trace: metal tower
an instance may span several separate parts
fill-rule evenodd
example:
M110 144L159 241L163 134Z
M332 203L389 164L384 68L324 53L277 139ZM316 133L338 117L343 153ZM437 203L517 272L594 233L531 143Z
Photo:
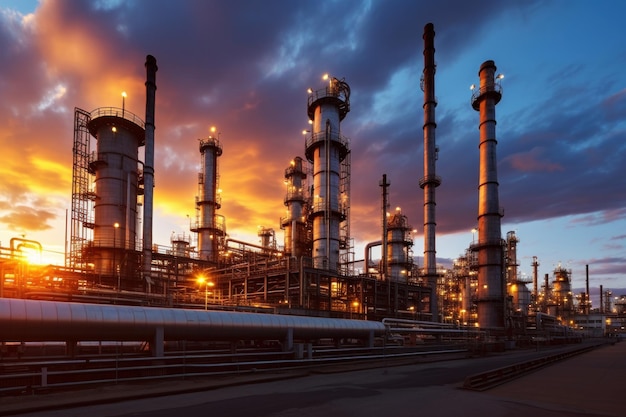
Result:
M387 246L386 257L387 273L390 280L394 281L407 282L413 267L413 255L412 251L413 241L411 233L413 229L409 224L406 216L402 214L400 208L397 208L395 213L389 215L387 219Z
M219 174L218 171L218 162L217 158L222 155L222 148L218 138L210 135L207 139L200 139L199 147L201 155L202 172L198 174L198 195L196 198L196 225L190 230L198 234L198 250L200 259L217 262L219 255L219 241L225 234L225 228L223 222L220 222L216 212L221 206L221 199L218 193Z
M435 210L436 206L435 197L435 190L441 183L441 178L436 175L435 165L437 158L438 149L436 145L435 136L436 125L435 116L435 110L437 103L435 95L435 79L436 65L434 59L434 38L435 34L433 23L428 23L424 29L424 67L421 86L424 93L424 123L423 127L424 147L424 177L420 179L419 184L424 191L424 263L423 274L431 288L430 307L433 321L439 321L437 283L438 285L438 277L436 265L436 258L435 233L436 221Z
M345 271L349 263L342 262L346 253L350 253L351 244L349 233L349 140L340 134L340 123L350 110L349 102L350 88L345 81L330 76L327 87L316 91L309 90L307 112L312 124L312 131L305 141L305 153L307 160L313 163L313 180L311 196L312 200L310 216L313 224L313 248L312 252L314 267L332 271Z
M287 215L281 218L281 227L284 231L284 250L287 255L299 258L305 254L308 244L307 233L306 229L307 223L305 216L305 206L307 199L306 185L305 181L307 176L303 166L303 161L301 157L296 157L290 162L290 166L285 171L285 183L287 187L287 192L284 201L284 203L287 208Z
M501 100L502 92L499 82L501 76L495 77L496 65L490 60L482 64L479 71L480 83L478 90L474 90L471 100L472 107L481 114L479 126L480 136L479 152L480 156L478 226L478 244L473 247L478 250L478 323L481 328L503 329L505 324L505 280L503 268L504 260L503 249L504 243L501 236L501 218L503 214L499 205L496 150L497 141L495 131L496 124L495 109L496 104Z
M92 257L95 273L106 277L117 289L126 288L139 289L140 282L130 282L136 275L139 260L134 256L137 246L139 209L138 204L138 196L144 193L141 187L141 164L139 160L138 149L145 144L144 124L139 117L123 108L105 107L93 111L87 125L89 131L97 140L97 151L90 161L90 171L95 174L94 235Z

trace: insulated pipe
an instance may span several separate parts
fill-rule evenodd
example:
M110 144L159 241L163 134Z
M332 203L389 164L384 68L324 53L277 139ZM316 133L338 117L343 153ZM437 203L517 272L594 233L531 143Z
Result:
M152 282L151 275L152 253L153 202L154 174L154 152L155 110L156 74L158 69L155 58L151 55L147 55L145 65L147 73L146 84L146 105L145 128L144 189L143 242L143 275L147 285L147 292L150 292Z
M138 341L151 340L157 331L162 332L162 340L218 340L281 339L292 331L295 339L344 338L368 338L385 334L385 325L381 322L300 316L165 308L74 303L5 298L0 300L0 341Z
M432 23L428 23L424 29L424 66L422 84L422 89L424 93L424 102L423 106L424 116L423 134L424 138L424 177L420 179L419 184L424 191L424 275L431 289L430 300L430 310L433 321L439 321L437 290L437 281L435 235L436 220L435 211L436 204L435 199L435 190L441 183L441 178L436 175L435 165L437 148L435 138L436 123L435 118L435 109L437 104L435 94L435 77L436 67L434 57L435 50L434 45L434 27Z
M366 243L364 255L365 270L365 274L368 274L369 270L369 263L371 256L371 251L372 247L377 246L381 246L382 242L383 241L375 241L367 244Z
M480 78L480 87L472 96L472 107L481 113L479 126L480 136L479 152L480 156L478 224L478 323L481 328L503 329L505 325L504 319L505 299L503 265L503 244L501 236L501 215L498 190L496 148L497 143L495 131L496 124L495 107L501 98L501 88L495 81L496 65L490 60L482 64L478 74Z

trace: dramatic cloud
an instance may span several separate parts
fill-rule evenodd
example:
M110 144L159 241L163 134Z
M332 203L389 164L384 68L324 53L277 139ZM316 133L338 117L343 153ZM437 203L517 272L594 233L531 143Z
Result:
M207 136L211 126L217 126L224 153L219 159L219 183L228 233L234 237L255 236L258 225L275 228L281 245L279 218L284 214L284 171L293 157L305 155L301 131L307 128L306 87L320 87L323 72L346 80L351 88L351 110L340 128L351 142L351 232L357 246L380 238L382 174L388 175L391 210L399 206L417 231L414 253L422 254L423 194L418 182L423 175L423 94L419 87L423 66L423 27L428 22L435 23L438 173L444 181L436 191L438 236L460 241L438 246L438 256L444 261L462 253L478 211L478 113L471 109L469 85L477 82L479 64L491 58L505 75L503 99L497 107L497 148L499 189L506 227L515 227L523 241L537 221L562 221L582 237L599 240L590 247L585 242L563 254L552 254L559 241L553 236L531 237L533 254L602 263L603 271L626 282L619 246L604 230L624 228L626 199L626 83L621 16L626 9L620 2L592 4L582 1L544 3L539 1L451 0L441 2L389 1L171 1L167 0L93 1L43 0L35 10L18 12L0 8L0 220L3 242L19 231L45 241L63 236L64 211L70 207L74 107L90 111L102 106L122 107L121 91L126 91L125 108L142 118L145 110L145 58L149 53L157 58L155 184L155 241L166 246L171 232L188 232L189 219L194 219L200 156L197 140ZM55 230L54 235L37 234L43 230Z

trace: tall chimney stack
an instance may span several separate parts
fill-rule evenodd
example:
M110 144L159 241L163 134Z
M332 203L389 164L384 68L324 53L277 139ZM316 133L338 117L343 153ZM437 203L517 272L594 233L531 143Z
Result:
M154 126L155 113L156 73L158 69L155 58L151 55L147 55L145 65L147 73L146 84L145 144L144 177L144 203L143 226L143 274L147 287L147 292L150 292L152 282L151 275L152 253L153 202L154 172L154 136L155 124Z
M481 113L479 126L480 136L479 152L480 156L478 225L478 321L480 328L504 329L505 295L505 287L503 271L503 244L501 236L501 213L499 202L497 171L496 147L497 143L495 131L496 124L495 109L501 98L501 89L495 76L496 67L493 61L489 60L482 64L478 74L480 78L479 88L472 95L472 107Z
M536 311L538 311L538 296L539 292L538 285L538 269L539 263L537 257L538 256L533 256L533 260L532 264L533 270L533 284L532 299L534 304L535 310Z
M584 311L585 314L589 314L591 306L589 283L589 266L587 263L585 267L586 269L586 292L585 299L586 297Z
M435 118L435 109L437 104L435 96L435 84L434 79L436 68L434 57L435 50L434 45L434 27L432 23L427 23L424 29L424 67L421 85L424 95L424 102L423 106L424 114L423 134L424 146L424 177L420 179L419 184L424 191L424 275L431 289L430 300L430 311L432 315L432 321L439 322L437 282L435 235L436 220L435 211L436 204L435 199L435 190L441 183L441 178L436 175L435 164L437 157L437 148L435 140L436 123Z

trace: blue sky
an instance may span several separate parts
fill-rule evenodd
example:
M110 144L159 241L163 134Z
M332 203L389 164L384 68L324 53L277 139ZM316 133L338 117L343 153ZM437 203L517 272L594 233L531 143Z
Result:
M306 88L320 86L323 72L346 80L352 89L351 109L342 126L342 133L352 140L352 233L359 258L364 243L379 239L380 177L388 174L391 207L400 206L417 232L413 249L416 256L423 255L423 195L417 183L423 175L422 96L419 86L423 63L423 27L431 21L435 28L437 145L440 149L437 171L444 181L437 191L437 258L446 265L471 243L477 215L478 149L478 114L470 107L470 84L478 83L478 69L485 60L494 60L503 78L504 95L496 110L500 203L505 211L501 233L514 230L519 238L518 253L520 271L530 277L532 256L538 256L540 277L561 265L573 271L574 287L583 287L585 265L589 263L591 287L626 288L626 89L625 2L619 0L479 1L206 1L46 1L0 1L0 139L3 181L0 185L0 243L23 234L58 252L63 250L65 209L69 209L73 110L121 105L120 91L128 91L127 108L142 116L145 103L145 55L157 57L155 242L167 246L172 233L188 232L188 214L193 216L200 158L196 139L207 136L210 125L218 126L225 151L219 160L224 214L230 236L257 244L256 226L273 227L282 245L279 223L285 192L282 175L290 160L305 153L301 130L306 127Z

